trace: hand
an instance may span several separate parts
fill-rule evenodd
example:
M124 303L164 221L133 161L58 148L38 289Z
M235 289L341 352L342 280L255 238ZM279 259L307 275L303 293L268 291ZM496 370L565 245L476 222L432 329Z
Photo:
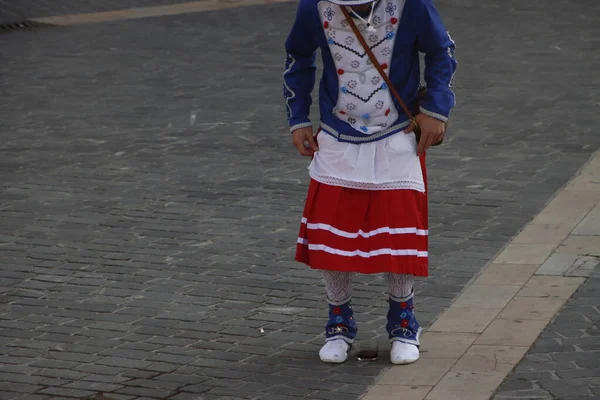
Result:
M313 127L306 127L294 130L292 134L293 138L293 143L294 145L302 156L313 156L314 152L318 151L318 146L316 141L313 135ZM306 141L310 147L304 146Z
M417 155L421 156L432 144L440 142L444 136L446 128L446 123L442 121L419 112L415 117L421 130L421 136L418 144ZM411 122L408 128L403 132L408 133L412 133L416 126Z

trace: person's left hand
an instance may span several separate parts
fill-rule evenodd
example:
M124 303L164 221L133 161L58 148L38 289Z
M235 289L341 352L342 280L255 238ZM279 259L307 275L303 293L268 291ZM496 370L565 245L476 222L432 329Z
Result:
M422 113L418 113L415 118L421 130L421 136L418 144L417 155L421 156L432 144L440 142L444 136L446 128L446 123L442 121L424 114ZM409 133L413 132L415 125L411 122L408 128L405 129L404 133Z

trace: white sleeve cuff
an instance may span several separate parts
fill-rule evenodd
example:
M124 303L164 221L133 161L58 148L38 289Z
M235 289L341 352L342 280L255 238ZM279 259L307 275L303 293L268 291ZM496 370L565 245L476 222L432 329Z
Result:
M305 123L301 123L290 127L290 133L293 133L295 130L308 127L313 127L312 122L307 122Z
M424 114L437 119L441 121L446 122L448 121L448 118L440 114L432 112L427 110L422 107L420 107L420 111Z

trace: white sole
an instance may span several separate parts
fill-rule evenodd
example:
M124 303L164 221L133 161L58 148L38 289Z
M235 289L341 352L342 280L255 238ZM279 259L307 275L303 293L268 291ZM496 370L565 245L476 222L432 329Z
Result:
M406 365L411 364L417 361L418 361L418 357L417 359L409 360L395 360L397 361L391 360L392 364L397 365Z
M343 363L347 360L347 356L346 358L340 360L336 359L329 359L321 358L321 360L323 363L334 364L339 364Z
M323 347L319 353L319 356L322 362L332 364L340 364L346 361L348 357L348 353L350 348L350 346L344 342L342 343L336 343L339 341L337 340L331 342L327 342ZM335 350L339 350L339 352L334 352L340 357L328 357L326 353L324 356L325 349L329 347L335 347L337 344L338 348ZM345 346L345 353L343 350Z

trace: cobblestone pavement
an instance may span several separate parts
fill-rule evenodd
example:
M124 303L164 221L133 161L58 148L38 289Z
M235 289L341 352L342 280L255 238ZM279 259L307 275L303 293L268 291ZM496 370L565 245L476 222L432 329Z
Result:
M600 269L597 267L595 274L584 283L541 335L528 353L499 388L494 400L522 399L538 399L583 400L600 399Z
M85 0L69 0L51 1L29 0L0 0L0 17L4 13L10 13L21 16L25 18L44 17L80 13L89 13L109 11L128 8L147 7L166 5L186 2L186 0Z
M317 359L325 315L320 275L291 261L307 183L306 160L294 154L285 125L280 81L283 65L282 43L295 10L293 3L243 9L74 27L17 32L0 36L0 82L3 95L0 105L0 399L80 398L102 392L114 399L261 399L332 398L331 390L346 398L358 398L389 364L384 353L377 362L365 364L353 360L342 366L322 365ZM420 321L428 326L463 288L600 146L595 124L600 90L597 16L600 2L504 1L501 6L461 0L439 5L457 43L460 65L456 80L458 105L446 145L430 153L431 225L431 278L417 282ZM355 296L361 339L384 339L385 294L382 276L359 276Z

